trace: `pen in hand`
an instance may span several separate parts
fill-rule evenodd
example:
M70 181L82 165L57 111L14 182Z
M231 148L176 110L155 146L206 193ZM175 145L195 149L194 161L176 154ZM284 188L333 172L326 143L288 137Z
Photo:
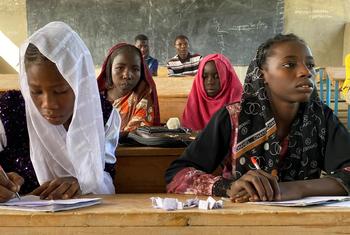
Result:
M251 159L251 161L257 170L261 170L261 169L257 161L257 158L253 156L249 159ZM273 176L277 178L278 181L279 178L277 174L276 171L272 171L271 174Z
M10 180L7 175L5 171L4 170L0 164L0 173L6 180L10 181ZM15 192L16 197L20 200L21 200L20 195L19 196L18 192Z
M257 170L260 170L261 169L257 161L256 157L251 157L251 161Z

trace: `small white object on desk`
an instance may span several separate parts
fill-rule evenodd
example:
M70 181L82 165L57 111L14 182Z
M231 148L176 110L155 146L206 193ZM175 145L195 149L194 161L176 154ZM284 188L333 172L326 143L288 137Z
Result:
M207 200L199 200L199 203L198 208L201 209L207 210L218 209L223 208L223 201L221 200L216 201L214 198L210 197L209 196Z
M200 209L204 209L207 210L223 208L223 201L221 200L217 201L213 198L209 196L207 200L200 200L196 198L192 199L189 199L184 203L175 198L165 198L163 199L159 197L153 197L149 199L151 199L153 207L159 209L163 209L168 211L179 210L197 207Z
M180 122L179 118L175 117L171 117L173 118L169 118L166 124L167 128L170 130L176 129L180 128Z

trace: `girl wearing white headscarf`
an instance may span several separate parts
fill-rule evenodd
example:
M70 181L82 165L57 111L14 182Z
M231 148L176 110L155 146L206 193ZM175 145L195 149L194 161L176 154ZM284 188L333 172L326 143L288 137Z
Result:
M60 188L59 180L68 177L75 177L82 194L92 193L97 194L111 194L115 192L111 175L104 171L109 165L113 172L115 160L114 152L118 142L120 123L119 113L115 112L105 99L99 95L92 58L86 46L79 36L68 26L61 22L52 22L37 31L20 47L20 85L23 98L19 92L12 91L3 95L0 100L0 151L0 163L6 172L13 171L17 173L9 173L10 183L0 181L0 200L7 200L9 191L17 191L22 183L20 175L25 179L21 192L29 192L36 187L38 182L41 186L34 190L35 194L44 194L47 199L56 195L47 195L48 189L53 193L52 187ZM28 55L27 51L28 45L36 47L42 55L55 65L59 73L69 85L74 94L74 101L72 113L67 126L61 124L57 125L48 117L43 114L42 108L36 103L28 77ZM23 121L22 115L26 117L26 128L21 128ZM25 114L24 112L23 97L25 102ZM35 172L35 177L32 173L33 168ZM102 114L101 103L103 108Z

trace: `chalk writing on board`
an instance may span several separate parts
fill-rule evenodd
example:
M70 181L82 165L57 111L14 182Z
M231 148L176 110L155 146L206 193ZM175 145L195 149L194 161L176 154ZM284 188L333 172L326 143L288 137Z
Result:
M297 15L302 15L308 17L312 19L323 18L330 19L328 18L333 18L329 11L330 10L324 9L299 9L294 11L294 13Z
M229 28L228 30L233 31L249 31L256 30L267 29L268 27L269 26L265 23L260 21L256 23L252 23L244 25L235 25Z

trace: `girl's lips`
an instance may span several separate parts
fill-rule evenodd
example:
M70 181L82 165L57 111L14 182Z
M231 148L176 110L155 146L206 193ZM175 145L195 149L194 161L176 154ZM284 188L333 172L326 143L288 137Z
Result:
M306 87L304 88L309 87L313 88L314 86L313 82L309 81L305 81L303 82L302 82L296 85L298 86L296 86L297 88L302 87Z
M304 86L300 86L296 87L297 90L304 93L311 93L313 90L313 86L303 85Z
M61 120L61 117L59 116L44 116L45 119L52 122L57 122Z

